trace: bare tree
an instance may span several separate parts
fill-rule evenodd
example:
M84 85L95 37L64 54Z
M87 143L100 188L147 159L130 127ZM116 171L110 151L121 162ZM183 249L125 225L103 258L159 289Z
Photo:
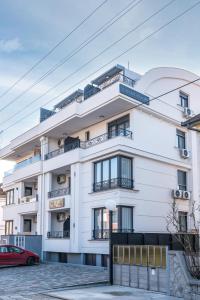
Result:
M166 216L167 230L174 237L183 250L187 266L190 273L194 278L200 279L200 264L199 241L199 218L198 218L200 211L200 206L195 203L195 201L191 202L191 207L189 215L190 223L190 230L186 232L180 231L182 230L181 225L179 220L179 216L178 212L179 212L176 200L174 199L170 208L169 214Z

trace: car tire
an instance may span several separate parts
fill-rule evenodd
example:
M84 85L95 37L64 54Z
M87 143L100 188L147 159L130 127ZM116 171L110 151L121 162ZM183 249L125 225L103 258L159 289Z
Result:
M30 266L34 265L35 261L33 257L29 257L27 260L27 265Z

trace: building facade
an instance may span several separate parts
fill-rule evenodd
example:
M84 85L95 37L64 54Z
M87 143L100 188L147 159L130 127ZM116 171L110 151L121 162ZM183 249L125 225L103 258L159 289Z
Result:
M108 252L109 216L107 205L108 201L115 201L117 207L113 213L113 230L132 232L167 232L167 218L174 200L177 205L180 231L193 231L193 226L190 217L192 202L199 202L199 155L198 148L200 140L198 132L188 130L180 124L200 111L200 87L198 82L151 101L155 97L185 84L197 78L197 75L184 70L173 68L155 68L141 76L117 64L86 86L83 90L79 89L57 104L52 111L41 109L40 121L38 125L11 141L9 145L0 150L0 158L16 161L14 169L6 172L3 181L3 187L7 194L4 215L6 234L31 235L42 235L43 258L49 260L100 265L106 265Z
M5 223L3 219L3 207L6 203L6 193L3 191L2 186L0 183L0 236L5 234Z

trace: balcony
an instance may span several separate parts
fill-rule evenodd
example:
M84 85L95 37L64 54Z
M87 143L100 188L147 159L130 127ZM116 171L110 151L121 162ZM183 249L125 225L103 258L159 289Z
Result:
M35 195L25 196L20 199L18 199L18 204L30 203L34 202L38 202L38 194Z
M110 231L109 229L96 229L92 231L92 238L95 240L105 240L109 239L109 235ZM134 229L114 229L113 228L112 233L134 233Z
M47 238L49 239L53 238L54 239L65 239L70 238L70 230L66 231L51 231L47 232Z
M62 188L64 189L59 189L48 192L48 198L53 198L63 196L70 195L71 191L70 192L70 188Z
M89 148L96 145L104 142L113 138L121 136L121 137L125 137L131 139L132 139L132 131L122 129L118 129L118 130L111 131L96 137L88 141L76 141L73 143L71 143L64 147L53 151L45 155L45 160L47 160L57 156L64 153L78 148L85 149Z
M4 175L4 177L8 176L14 173L14 171L18 170L32 164L41 160L41 156L39 155L35 156L34 156L20 162L15 165L13 169L10 170L5 172Z
M130 189L130 190L134 188L134 181L132 179L126 178L112 178L114 179L104 180L106 181L95 182L93 185L93 192L105 191L106 190L120 188L126 189Z

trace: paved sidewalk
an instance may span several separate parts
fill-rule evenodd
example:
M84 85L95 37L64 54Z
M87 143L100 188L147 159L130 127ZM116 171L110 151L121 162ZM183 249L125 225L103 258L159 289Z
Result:
M70 300L152 300L181 300L181 298L171 297L170 297L166 295L154 292L149 292L144 290L126 287L116 286L99 286L97 287L93 287L77 289L73 289L55 292L51 292L47 294L50 296L53 296L55 300L57 299ZM44 300L46 299L44 298L40 298ZM34 298L32 299L36 299L38 298Z
M46 299L44 298L38 298L41 296L35 296L41 293L47 292L54 289L62 289L71 286L78 285L82 285L91 283L106 282L108 279L108 271L102 268L98 267L87 266L71 265L59 263L50 263L48 264L42 264L38 266L29 266L6 268L0 268L0 300L9 300L13 299L18 300L34 299L33 297L37 297L36 299Z

